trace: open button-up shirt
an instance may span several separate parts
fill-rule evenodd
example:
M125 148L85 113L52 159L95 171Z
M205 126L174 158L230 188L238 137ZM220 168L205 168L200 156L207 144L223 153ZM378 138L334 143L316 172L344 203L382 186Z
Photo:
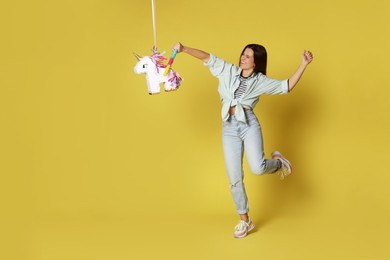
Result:
M261 73L254 73L249 77L247 79L247 87L245 93L240 98L236 99L234 97L234 93L239 86L240 82L239 77L241 73L242 69L232 64L228 63L212 54L211 53L209 60L204 65L208 67L213 75L219 79L219 84L218 89L222 105L222 109L221 113L223 122L224 121L228 120L230 107L236 106L235 113L236 120L246 123L246 116L243 108L252 109L255 107L259 100L259 96L263 94L271 95L278 94L288 94L288 80L277 80L269 78Z

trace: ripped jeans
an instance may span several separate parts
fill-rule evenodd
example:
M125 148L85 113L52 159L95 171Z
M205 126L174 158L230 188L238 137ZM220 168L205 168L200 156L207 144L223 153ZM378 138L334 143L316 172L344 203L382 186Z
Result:
M245 150L248 163L252 172L257 175L260 175L268 173L274 173L279 167L277 160L272 159L268 160L264 158L263 140L260 125L256 116L252 110L246 110L245 112L247 120L247 124L236 120L234 115L230 116L228 120L223 122L222 133L222 139L225 164L230 184L230 188L236 207L238 214L244 214L249 212L248 201L243 180L244 179L243 164L243 155Z

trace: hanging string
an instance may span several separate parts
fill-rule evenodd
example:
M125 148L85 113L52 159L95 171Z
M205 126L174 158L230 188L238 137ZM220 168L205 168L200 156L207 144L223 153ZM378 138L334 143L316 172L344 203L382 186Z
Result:
M154 0L152 0L152 19L153 27L154 43L153 50L157 50L156 37L156 30L155 15L155 5Z

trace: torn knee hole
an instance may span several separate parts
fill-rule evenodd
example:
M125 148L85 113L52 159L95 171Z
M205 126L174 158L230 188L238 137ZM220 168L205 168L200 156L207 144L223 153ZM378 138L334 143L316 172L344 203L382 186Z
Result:
M230 183L231 188L234 187L240 186L238 185L243 182L239 181L241 180L234 182L235 183Z

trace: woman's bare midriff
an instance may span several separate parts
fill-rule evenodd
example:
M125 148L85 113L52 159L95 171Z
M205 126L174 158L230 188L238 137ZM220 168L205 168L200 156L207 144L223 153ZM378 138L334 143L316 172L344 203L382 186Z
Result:
M235 112L236 106L233 106L229 108L229 115L231 115L231 116L235 114ZM244 108L243 107L244 111L250 110L251 109Z

